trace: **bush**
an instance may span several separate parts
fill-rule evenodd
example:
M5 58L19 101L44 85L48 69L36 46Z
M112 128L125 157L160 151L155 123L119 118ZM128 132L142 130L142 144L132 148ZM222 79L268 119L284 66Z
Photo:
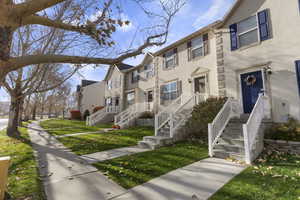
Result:
M100 110L101 110L105 107L101 106L98 106L93 109L93 113L95 113Z
M206 143L208 143L208 124L211 123L222 108L225 103L227 99L228 98L209 98L208 100L197 105L193 108L192 116L188 119L184 127L184 130L190 139L195 139L200 140Z
M143 112L139 118L142 119L150 119L154 118L154 114L152 112L146 111L147 112Z
M71 117L71 119L76 120L81 120L81 112L78 110L72 110L70 111Z
M265 138L268 139L278 140L295 141L300 141L300 123L296 120L291 118L287 123L277 123L273 124L270 128L266 130L265 134Z

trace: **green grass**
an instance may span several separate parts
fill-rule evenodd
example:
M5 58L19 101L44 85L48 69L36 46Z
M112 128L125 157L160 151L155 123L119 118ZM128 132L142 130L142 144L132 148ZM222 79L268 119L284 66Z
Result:
M43 192L41 182L39 178L37 166L33 153L31 145L29 141L29 137L26 128L19 128L23 139L14 139L7 137L5 131L0 131L0 156L11 156L12 160L9 170L9 176L8 191L11 196L15 199L25 199L40 200L44 199L43 196Z
M153 128L147 127L136 127L132 128L120 130L117 130L106 133L88 134L76 136L67 137L59 138L57 139L61 142L67 147L77 154L80 155L88 154L107 150L124 147L137 145L138 141L142 140L143 137L146 136L154 135L154 131Z
M207 146L202 144L197 143L185 142L181 142L169 147L165 147L155 150L122 157L103 162L97 163L93 165L103 172L114 181L121 185L123 187L127 189L134 187L134 186L142 184L156 177L158 177L171 171L190 164L205 158L209 156L208 155Z
M61 135L77 133L88 132L94 132L99 131L104 128L111 128L112 126L112 124L103 124L95 126L86 126L86 122L84 121L71 120L55 119L49 119L51 120L42 121L40 122L40 126L46 130L49 133L53 135L59 136Z
M265 153L256 163L256 165L250 167L245 170L240 174L233 179L216 193L210 200L300 200L300 156L286 154L272 151Z

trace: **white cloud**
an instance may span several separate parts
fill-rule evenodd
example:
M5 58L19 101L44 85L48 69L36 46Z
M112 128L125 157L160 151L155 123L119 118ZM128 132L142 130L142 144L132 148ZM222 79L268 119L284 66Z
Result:
M92 21L96 21L98 18L99 17L102 15L102 11L100 10L95 13L89 16L89 20Z
M229 9L232 4L231 1L227 0L212 0L212 4L207 11L200 15L195 21L193 25L196 28L200 28L214 21L223 17L224 13Z

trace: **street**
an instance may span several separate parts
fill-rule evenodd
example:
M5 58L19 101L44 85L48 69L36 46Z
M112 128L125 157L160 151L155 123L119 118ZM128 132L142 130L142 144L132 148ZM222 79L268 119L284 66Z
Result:
M0 130L4 129L7 125L8 119L0 119Z

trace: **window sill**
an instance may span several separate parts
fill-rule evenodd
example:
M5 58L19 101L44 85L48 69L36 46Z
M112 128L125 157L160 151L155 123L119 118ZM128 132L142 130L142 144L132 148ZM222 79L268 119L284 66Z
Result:
M250 48L261 45L261 41L255 43L239 48L238 51L243 51Z
M201 60L205 58L207 56L199 56L195 58L193 58L190 60L189 61L189 62L193 62Z

